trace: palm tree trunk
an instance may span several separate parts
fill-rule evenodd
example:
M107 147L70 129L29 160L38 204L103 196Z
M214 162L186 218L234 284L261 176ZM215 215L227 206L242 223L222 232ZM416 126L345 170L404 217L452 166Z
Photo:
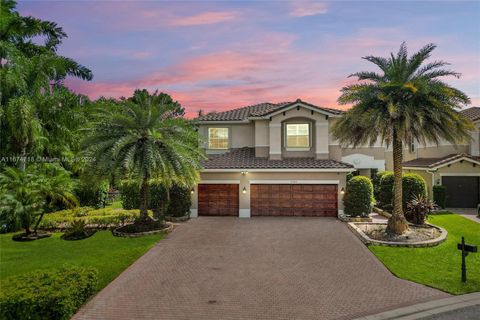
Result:
M25 171L26 165L26 148L24 145L21 149L21 152L19 162L19 170L23 172Z
M399 138L395 129L394 128L393 135L393 158L394 180L393 195L394 193L393 204L393 209L392 216L389 218L387 226L387 233L399 235L404 233L408 228L408 224L406 220L403 212L402 203L402 171L403 151L403 147L402 142Z
M143 221L147 221L149 217L148 216L148 212L149 186L148 181L149 179L147 175L145 175L142 181L140 192L140 220Z

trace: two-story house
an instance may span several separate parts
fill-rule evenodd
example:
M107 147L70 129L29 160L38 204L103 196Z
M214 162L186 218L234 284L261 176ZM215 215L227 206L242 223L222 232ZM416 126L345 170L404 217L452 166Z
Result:
M358 170L362 175L369 175L374 171L392 170L391 151L379 143L373 146L357 148L342 148L329 132L334 122L343 115L343 111L318 106L299 100L293 102L275 103L263 103L221 112L210 113L198 118L199 130L205 141L203 147L209 159L204 163L204 169L201 173L201 181L192 192L191 216L206 215L229 215L242 217L261 216L337 216L343 209L342 197L346 186L346 175L350 172ZM442 157L455 153L466 153L469 146L428 146L418 147L413 144L406 147L406 160L425 158L431 159L431 155ZM464 156L467 162L480 160L472 156ZM470 173L477 173L480 177L480 165ZM416 171L424 173L423 168L415 167ZM477 150L478 154L478 131L477 133Z

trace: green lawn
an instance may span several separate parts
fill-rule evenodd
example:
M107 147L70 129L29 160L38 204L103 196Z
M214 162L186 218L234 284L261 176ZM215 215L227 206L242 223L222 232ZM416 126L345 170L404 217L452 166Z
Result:
M480 291L480 252L467 255L467 281L465 284L461 282L461 255L459 250L457 250L457 245L461 240L461 236L465 237L467 243L480 246L480 224L469 220L461 216L450 213L445 214L431 215L428 219L430 223L445 228L448 232L448 236L446 241L438 246L430 248L398 248L392 247L370 246L369 248L387 267L392 273L401 278L424 284L454 294L462 294L472 292Z
M60 239L61 233L55 233L52 237L29 242L16 242L11 240L12 234L6 234L0 235L0 280L10 276L24 273L39 269L53 269L58 268L66 264L71 265L96 268L99 273L99 290L103 288L163 237L162 234L133 238L114 237L109 231L99 231L90 238L77 241L67 241Z

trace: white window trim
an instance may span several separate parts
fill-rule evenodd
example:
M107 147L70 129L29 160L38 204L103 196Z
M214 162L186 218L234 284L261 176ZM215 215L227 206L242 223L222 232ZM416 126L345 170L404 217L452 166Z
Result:
M208 127L207 132L208 139L207 144L208 151L209 150L229 150L231 141L230 136L231 136L230 129L229 127ZM210 130L213 129L227 129L227 147L225 148L212 148L210 145Z
M286 151L310 151L312 147L312 127L311 122L285 122L284 125L284 147ZM304 124L308 125L308 140L309 146L307 147L291 147L287 146L287 140L288 136L287 131L287 126L290 125L294 125L298 124Z

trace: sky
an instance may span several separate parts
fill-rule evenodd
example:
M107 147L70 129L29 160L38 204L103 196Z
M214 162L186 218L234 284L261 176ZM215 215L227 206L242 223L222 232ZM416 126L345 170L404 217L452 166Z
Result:
M480 1L285 1L20 1L17 8L22 15L29 15L58 23L68 35L58 53L72 58L93 70L94 78L89 82L68 78L67 85L75 91L93 98L130 96L137 87L166 92L183 105L189 116L195 115L200 109L206 112L224 110L264 102L292 101L298 98L324 107L343 108L337 102L341 87L356 81L348 75L363 70L376 71L375 66L361 58L368 55L385 56L397 51L402 41L406 42L411 53L428 43L434 43L438 46L430 59L450 62L449 68L462 74L461 79L447 78L447 82L468 94L473 104L480 107Z

